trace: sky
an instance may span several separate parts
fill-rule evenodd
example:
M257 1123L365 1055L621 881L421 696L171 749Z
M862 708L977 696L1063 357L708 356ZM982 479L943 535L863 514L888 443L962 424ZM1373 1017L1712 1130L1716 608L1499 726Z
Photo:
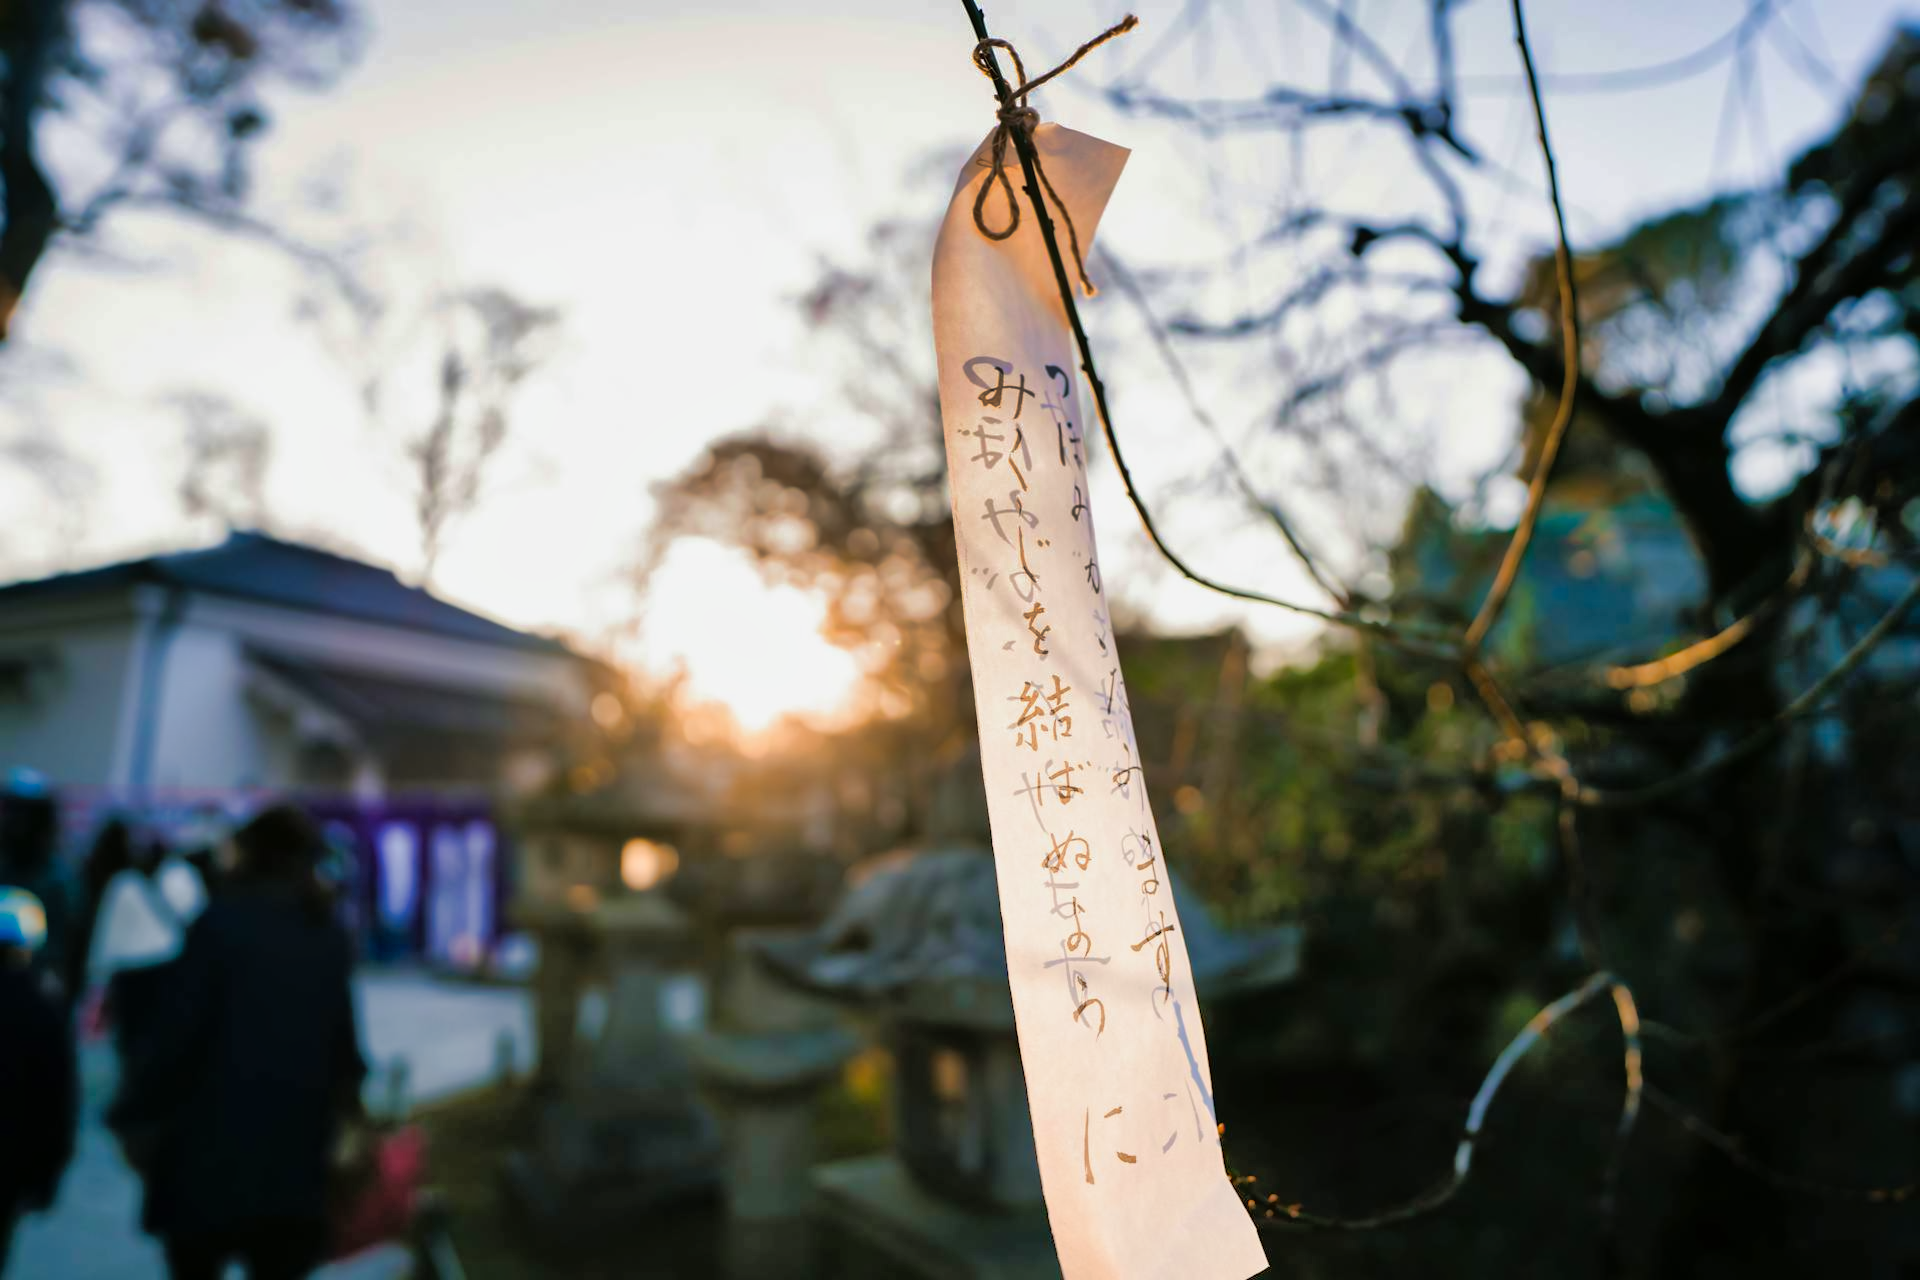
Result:
M522 396L482 508L452 529L434 584L442 594L519 626L601 635L631 604L622 585L652 510L651 491L718 437L779 419L837 439L836 389L792 306L827 258L851 258L876 218L935 219L951 185L929 156L959 157L992 123L989 88L967 60L972 40L960 5L922 0L844 0L814 7L715 0L696 5L610 0L467 0L452 23L444 6L374 0L366 55L333 92L280 95L261 163L261 207L282 209L313 174L344 172L352 215L412 229L412 268L438 282L500 285L564 315L558 353ZM292 315L300 280L279 254L150 218L112 229L131 266L64 254L42 270L0 374L0 443L48 433L87 464L71 494L49 496L0 471L0 578L30 575L215 536L182 516L174 487L185 446L169 394L216 390L273 426L269 503L279 528L323 530L410 574L420 565L403 464L404 429L367 424L350 378ZM1603 6L1560 0L1528 6L1576 242L1769 170L1831 124L1846 92L1800 72L1770 43L1758 55L1764 124L1722 136L1731 65L1644 95L1556 95L1553 76L1652 64L1704 45L1739 20L1743 0L1623 0ZM1090 93L1068 87L1042 93L1042 113L1134 148L1100 236L1127 261L1170 261L1219 246L1224 196L1180 130L1118 116ZM640 656L655 666L701 655L713 670L739 665L740 628L714 615L715 583L728 584L805 653L828 685L838 657L808 647L819 604L794 594L760 596L748 569L711 548L689 548L663 571ZM1544 248L1548 226L1504 3L1475 0L1465 15L1460 57L1470 127L1531 190L1503 204L1499 216ZM1452 373L1436 390L1431 425L1438 451L1462 477L1500 454L1516 388L1509 368ZM1108 557L1163 626L1194 630L1245 616L1152 566L1109 474L1095 489ZM1219 66L1195 53L1185 73L1208 88L1319 56L1309 16L1220 4L1232 24ZM1850 86L1902 9L1882 0L1782 0L1788 27ZM1119 15L1083 0L992 4L988 19L1039 67ZM1193 431L1161 368L1112 369L1125 434L1149 462L1183 447ZM1243 525L1182 524L1198 559L1247 584L1304 597L1298 575ZM1092 82L1148 55L1183 5L1141 4L1142 31L1076 70ZM1356 0L1361 20L1414 46L1422 35L1405 0ZM1341 193L1367 194L1372 155L1323 162L1314 179ZM1277 643L1303 634L1291 619L1251 617L1257 635ZM1268 177L1275 161L1251 150L1227 180Z

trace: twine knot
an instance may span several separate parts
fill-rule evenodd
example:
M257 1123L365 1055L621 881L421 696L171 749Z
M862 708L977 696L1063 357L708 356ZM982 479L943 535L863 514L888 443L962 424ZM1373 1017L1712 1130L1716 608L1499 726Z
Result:
M1011 238L1020 227L1020 204L1006 171L1006 152L1011 142L1017 154L1025 144L1034 175L1060 213L1069 237L1073 258L1085 294L1090 297L1098 293L1088 276L1071 214L1053 189L1031 147L1031 136L1040 122L1040 114L1025 101L1034 90L1071 68L1089 52L1110 40L1131 31L1138 23L1132 14L1079 47L1068 59L1038 77L1028 80L1021 57L1010 42L995 37L980 41L973 50L974 64L994 82L1002 97L996 116L998 123L992 138L988 178L978 191L973 212L976 228L989 239L998 242ZM986 200L997 183L1004 194L1009 214L1008 223L999 230L987 225ZM1018 84L1010 86L1003 80L994 61L994 49L1005 49L1013 63Z
M1015 105L1001 108L996 114L1003 128L1023 128L1030 131L1040 123L1039 111L1029 106Z

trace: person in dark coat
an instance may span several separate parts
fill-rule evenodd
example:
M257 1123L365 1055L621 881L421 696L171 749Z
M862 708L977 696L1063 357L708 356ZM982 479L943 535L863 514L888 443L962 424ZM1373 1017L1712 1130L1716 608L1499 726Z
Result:
M360 1050L350 982L351 952L314 871L325 845L312 820L290 805L265 810L235 836L239 862L228 884L189 928L150 1035L143 1037L107 1119L147 1181L142 1227L163 1240L173 1280L210 1280L237 1258L254 1280L292 1280L306 1275L325 1259L328 1241L328 1188L332 1154L343 1122L357 1113L366 1066Z
M73 1152L79 1097L76 1057L63 1003L49 991L31 962L46 938L46 916L40 900L21 889L0 889L0 1273L4 1273L14 1229L22 1214L50 1208Z
M43 904L46 920L46 938L33 957L32 969L48 990L70 1004L74 996L65 985L72 942L74 892L58 854L59 806L43 778L29 770L13 769L0 788L0 886L18 887L34 895Z

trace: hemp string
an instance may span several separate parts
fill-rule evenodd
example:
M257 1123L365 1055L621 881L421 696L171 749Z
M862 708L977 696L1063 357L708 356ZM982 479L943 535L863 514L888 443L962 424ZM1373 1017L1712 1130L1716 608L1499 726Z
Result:
M1013 237L1021 220L1020 205L1006 171L1006 152L1014 130L1025 130L1029 136L1040 121L1039 112L1024 102L1028 94L1066 71L1097 47L1136 28L1139 21L1132 14L1080 46L1070 57L1052 69L1029 81L1022 60L1011 42L994 37L980 41L972 52L976 67L991 78L988 60L993 49L1004 49L1012 61L1018 82L996 114L999 122L993 136L989 176L976 197L973 214L976 227L986 238L998 242ZM1086 297L1098 294L1088 275L1071 214L1052 187L1035 153L1034 172L1066 225L1075 266ZM985 206L989 194L997 182L1004 192L1010 213L1009 223L1000 231L988 226Z

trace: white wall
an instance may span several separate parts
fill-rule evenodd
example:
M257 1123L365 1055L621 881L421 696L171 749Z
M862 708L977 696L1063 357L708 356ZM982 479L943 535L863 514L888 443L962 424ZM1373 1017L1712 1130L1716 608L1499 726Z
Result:
M123 781L126 748L123 712L132 682L138 622L130 601L124 597L108 602L95 601L83 609L10 606L0 621L0 659L51 652L56 660L47 680L35 680L35 695L24 704L0 697L0 768L27 767L40 771L57 785L110 785Z
M286 722L263 714L246 696L246 666L241 644L234 633L196 622L197 609L190 605L187 616L167 641L150 782L161 789L282 787L290 784L293 747Z

